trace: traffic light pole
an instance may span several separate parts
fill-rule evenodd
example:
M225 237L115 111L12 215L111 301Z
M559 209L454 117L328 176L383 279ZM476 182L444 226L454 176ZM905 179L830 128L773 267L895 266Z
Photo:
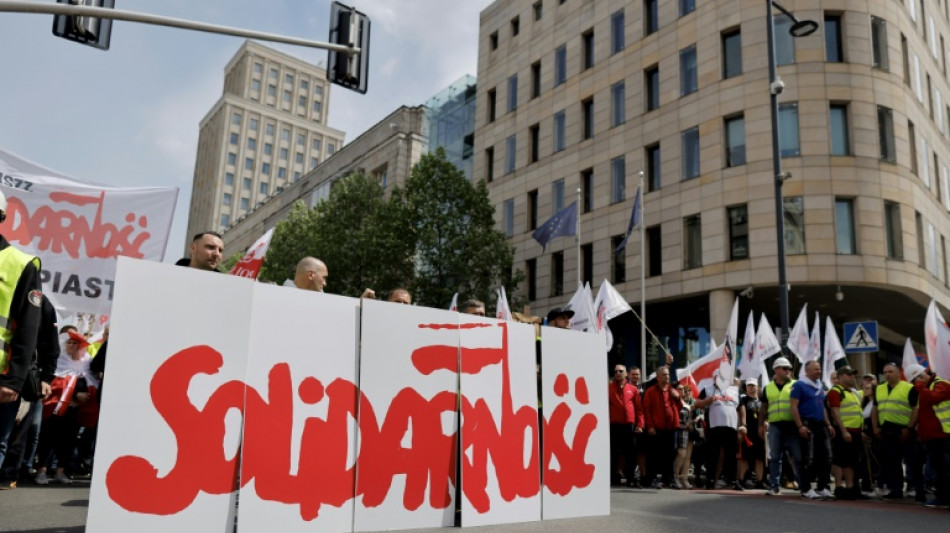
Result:
M95 17L103 19L119 20L206 32L322 49L354 55L361 52L360 48L269 33L224 26L150 14L96 7L22 0L0 0L0 12L12 12Z

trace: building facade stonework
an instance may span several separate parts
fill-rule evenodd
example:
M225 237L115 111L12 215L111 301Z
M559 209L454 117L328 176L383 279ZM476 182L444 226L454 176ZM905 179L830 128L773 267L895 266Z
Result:
M647 299L647 322L675 354L693 357L704 351L710 333L721 342L735 295L751 286L740 303L741 323L752 309L779 326L776 240L765 3L761 0L689 1L636 0L513 0L495 2L481 13L473 179L487 179L498 224L517 248L516 265L529 276L521 288L539 312L567 302L580 278L595 286L608 278L632 304ZM851 363L868 369L899 356L904 337L923 342L923 316L931 297L945 308L949 303L946 239L950 238L950 85L945 64L950 31L948 1L894 0L785 0L781 4L800 18L819 22L818 32L800 39L789 36L790 20L776 12L777 73L786 86L779 97L782 166L792 176L784 184L787 263L792 323L804 303L841 326L844 321L878 320L882 349L876 357L857 358ZM580 255L572 237L556 239L544 253L530 233L575 197L579 188L581 209ZM640 293L640 235L634 235L623 253L613 252L627 230L641 169L645 173L644 220L646 295ZM620 324L629 359L639 361L639 325L632 322Z

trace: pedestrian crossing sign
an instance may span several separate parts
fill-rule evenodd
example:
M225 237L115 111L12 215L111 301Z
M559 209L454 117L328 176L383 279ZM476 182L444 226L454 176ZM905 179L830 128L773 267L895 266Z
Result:
M846 341L844 348L845 353L853 353L874 352L879 350L878 341L878 330L876 321L844 323L844 338Z

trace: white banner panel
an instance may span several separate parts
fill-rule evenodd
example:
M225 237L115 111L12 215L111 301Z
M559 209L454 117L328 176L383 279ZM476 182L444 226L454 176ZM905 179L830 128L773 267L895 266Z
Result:
M372 531L451 526L455 522L454 483L457 450L458 360L458 314L448 311L363 299L361 333L360 387L362 396L359 412L359 463L357 473L357 496L354 522L356 531Z
M541 520L539 436L537 406L536 352L534 327L526 324L511 323L468 315L460 315L461 328L460 335L462 411L462 527Z
M41 278L43 291L62 315L79 312L109 315L115 287L116 258L120 256L157 261L162 261L172 221L178 192L178 188L119 188L80 182L0 149L0 189L7 200L7 220L0 225L0 232L14 245L26 252L40 257L42 264Z
M163 533L181 531L232 532L237 479L238 458L243 403L253 283L241 278L163 264L120 258L117 270L117 287L103 395L87 526L88 533L112 532Z
M609 424L607 391L608 381L606 360L603 355L604 334L579 333L545 326L542 330L542 390L544 425L542 431L544 456L542 462L543 480L542 519L605 515L610 514L609 461Z
M242 532L313 532L335 533L352 531L355 476L359 299L263 284L247 283L255 287L248 367L241 476L244 484L241 490L238 530Z

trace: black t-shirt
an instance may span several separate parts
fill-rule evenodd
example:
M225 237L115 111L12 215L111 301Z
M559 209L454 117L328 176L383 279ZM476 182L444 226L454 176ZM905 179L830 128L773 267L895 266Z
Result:
M748 395L741 395L739 402L740 407L745 407L746 417L746 426L750 437L757 437L758 435L759 415L762 402L759 397L752 397Z

